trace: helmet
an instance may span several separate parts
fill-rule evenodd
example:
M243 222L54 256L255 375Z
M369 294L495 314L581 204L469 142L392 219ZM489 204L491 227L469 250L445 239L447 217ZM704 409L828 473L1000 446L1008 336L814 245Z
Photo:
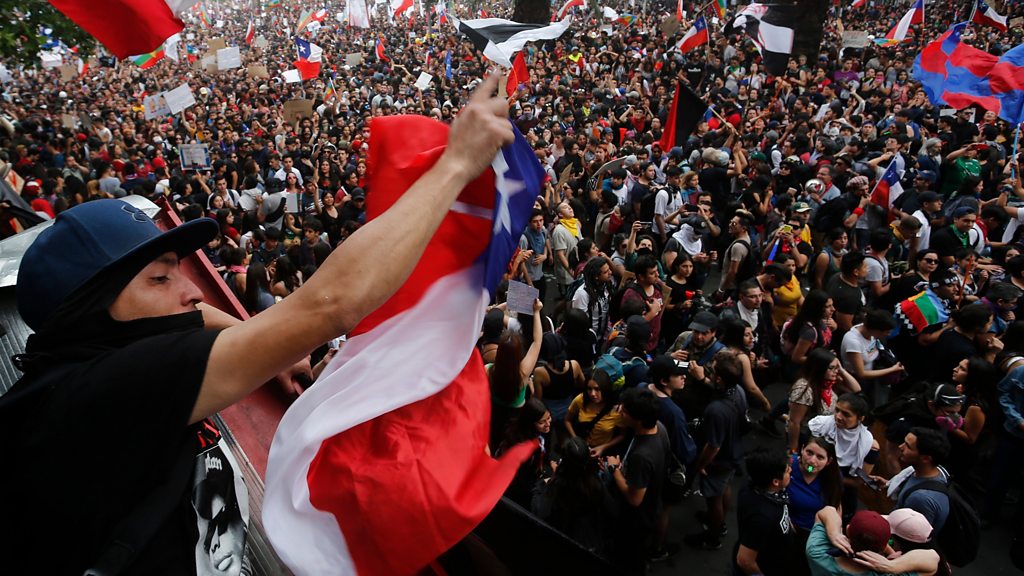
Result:
M823 181L816 178L814 178L807 181L805 185L805 189L808 193L815 194L822 194L825 190L825 185Z
M799 157L795 155L791 155L782 160L782 164L788 164L792 166L797 166L803 164Z

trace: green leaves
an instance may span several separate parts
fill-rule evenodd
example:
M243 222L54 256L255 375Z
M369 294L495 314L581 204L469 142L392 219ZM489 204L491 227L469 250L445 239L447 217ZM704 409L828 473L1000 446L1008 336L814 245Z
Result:
M15 60L26 65L39 66L38 52L48 40L40 31L44 28L52 28L52 38L60 40L70 47L78 46L80 55L86 57L94 51L96 46L96 40L47 2L40 0L0 0L0 57Z

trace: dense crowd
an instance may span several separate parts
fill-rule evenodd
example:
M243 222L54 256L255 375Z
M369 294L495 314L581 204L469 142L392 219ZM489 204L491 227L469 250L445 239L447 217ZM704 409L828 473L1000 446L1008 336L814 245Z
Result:
M1013 126L980 108L945 111L928 98L910 71L921 46L970 13L970 5L936 2L905 43L843 49L841 31L861 29L881 38L908 6L869 1L865 8L830 8L819 54L794 56L782 77L765 74L754 44L715 25L708 47L682 56L669 49L688 26L663 26L673 6L614 6L637 17L630 25L578 14L564 37L525 48L530 78L510 98L510 118L531 144L548 177L507 277L541 290L533 315L510 313L501 294L485 320L479 345L492 390L491 452L537 437L541 446L509 487L508 496L595 552L635 572L676 552L668 511L684 497L700 495L708 508L685 542L699 550L722 547L726 515L736 508L740 524L733 565L739 574L945 573L972 560L978 527L998 524L1010 487L1019 486L1024 450L1024 321L1015 320L1024 284L1024 202ZM259 19L264 48L244 43L249 14L212 5L221 27L188 26L180 63L167 59L144 71L128 62L99 61L82 76L63 81L58 71L15 67L3 87L1 147L33 209L51 217L79 203L134 194L170 202L185 220L215 217L222 234L203 251L247 310L256 315L292 293L364 222L372 117L416 113L449 123L489 67L484 57L432 14L364 30L345 27L332 15L311 39L326 53L319 78L287 84L278 75L294 61L293 16L267 7ZM715 109L686 142L665 151L659 144L677 79L688 84ZM187 81L198 102L180 113L145 120L142 98L169 89ZM215 73L196 67L195 59L215 37L243 47L243 67ZM1024 30L1014 25L1006 32L974 25L963 40L996 54L1020 43ZM179 145L208 143L213 161L210 170L181 170ZM900 166L903 192L889 207L872 194L889 165ZM754 426L777 438L769 448L746 452L743 437ZM300 97L313 100L312 114L290 124L283 103ZM5 237L23 228L10 212L0 226ZM789 390L774 406L764 391L771 385ZM252 78L247 65L267 65L271 78ZM434 77L426 89L413 86L421 70ZM733 498L735 475L746 476L745 489ZM360 64L341 64L354 52L365 56ZM385 58L374 55L379 34Z

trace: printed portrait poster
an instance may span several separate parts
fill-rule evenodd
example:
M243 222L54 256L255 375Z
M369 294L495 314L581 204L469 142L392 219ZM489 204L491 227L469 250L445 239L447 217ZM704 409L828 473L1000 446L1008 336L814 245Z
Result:
M166 98L166 93L160 91L160 93L148 96L144 98L144 116L147 121L159 117L170 115L171 111Z
M198 530L198 539L195 550L196 560L196 575L201 576L238 576L252 572L246 555L249 508L248 492L236 461L222 438L218 438L216 442L196 457L191 499L195 511Z

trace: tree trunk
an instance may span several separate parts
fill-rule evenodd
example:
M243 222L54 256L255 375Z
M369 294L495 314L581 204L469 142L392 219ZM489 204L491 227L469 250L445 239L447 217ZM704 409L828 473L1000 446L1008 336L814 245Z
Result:
M551 20L551 9L549 0L516 0L512 18L513 21L521 23L540 24L548 24Z

